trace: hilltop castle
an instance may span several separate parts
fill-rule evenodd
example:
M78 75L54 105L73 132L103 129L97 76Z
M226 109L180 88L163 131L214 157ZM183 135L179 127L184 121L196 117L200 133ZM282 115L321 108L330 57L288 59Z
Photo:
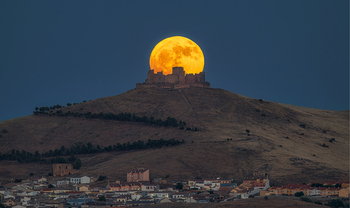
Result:
M204 87L208 88L210 87L210 83L205 81L205 72L201 72L198 74L188 74L186 75L184 69L183 71L183 67L173 67L172 70L172 74L164 75L163 72L154 73L154 70L150 70L148 71L148 75L146 80L145 83L138 83L136 84L136 88L166 88L173 89L188 88L193 86L196 87Z

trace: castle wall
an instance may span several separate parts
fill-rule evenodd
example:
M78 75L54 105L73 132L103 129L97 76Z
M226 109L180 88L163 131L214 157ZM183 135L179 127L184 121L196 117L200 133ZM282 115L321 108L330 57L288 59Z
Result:
M185 83L187 84L196 83L196 78L194 74L187 74L185 78Z
M154 78L154 82L157 83L165 82L165 74L164 76L162 72L157 72L159 73L155 74Z
M144 83L137 83L136 86L138 88L163 88L176 89L194 87L210 87L210 83L209 82L205 82L205 72L201 72L198 74L189 74L185 75L185 70L184 72L183 67L173 67L172 72L172 74L166 75L164 75L161 71L154 75L154 70L149 70L146 82Z
M175 74L168 74L170 75L166 75L165 78L165 82L168 83L174 84L179 83L179 75Z

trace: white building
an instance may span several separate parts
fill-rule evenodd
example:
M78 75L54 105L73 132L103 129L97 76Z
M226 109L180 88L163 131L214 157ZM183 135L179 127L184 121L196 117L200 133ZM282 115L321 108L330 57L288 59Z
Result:
M91 178L87 176L83 176L82 178L81 176L81 183L86 184L86 183L90 183L91 182Z
M78 178L79 177L75 178L71 178L70 177L69 182L75 184L82 184L80 183L85 184L86 184L91 182L91 178L87 176L85 176Z
M70 178L70 183L79 184L81 183L81 178Z

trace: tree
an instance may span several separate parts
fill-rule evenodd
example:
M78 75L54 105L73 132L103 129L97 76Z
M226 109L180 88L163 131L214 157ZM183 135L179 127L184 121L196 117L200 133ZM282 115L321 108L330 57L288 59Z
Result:
M99 196L99 201L106 201L106 200L105 196L101 196L100 198Z
M324 204L333 208L344 207L344 204L342 200L340 199L332 199L332 201L331 201L326 204Z
M302 192L298 192L294 194L296 195L294 196L299 197L304 196L304 193Z
M182 188L183 190L183 184L181 183L177 183L176 188L177 189L181 190Z
M54 188L54 185L53 184L49 184L48 187L49 188Z
M80 159L76 159L76 160L73 165L73 169L80 169L81 167L81 160Z
M246 131L249 137L250 130L248 129L246 129Z
M28 175L33 176L34 174L32 172Z
M106 176L104 176L100 175L98 179L100 181L104 180L105 178L106 180Z

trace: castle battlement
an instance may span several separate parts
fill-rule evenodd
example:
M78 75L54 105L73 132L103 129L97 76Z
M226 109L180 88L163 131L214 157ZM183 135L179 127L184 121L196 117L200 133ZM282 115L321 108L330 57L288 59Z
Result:
M172 74L164 75L163 72L154 73L154 70L149 70L148 73L145 83L138 83L136 84L136 88L163 88L176 89L194 87L204 87L208 88L210 87L210 83L205 81L205 72L201 72L198 74L185 74L183 67L173 67L172 70Z

